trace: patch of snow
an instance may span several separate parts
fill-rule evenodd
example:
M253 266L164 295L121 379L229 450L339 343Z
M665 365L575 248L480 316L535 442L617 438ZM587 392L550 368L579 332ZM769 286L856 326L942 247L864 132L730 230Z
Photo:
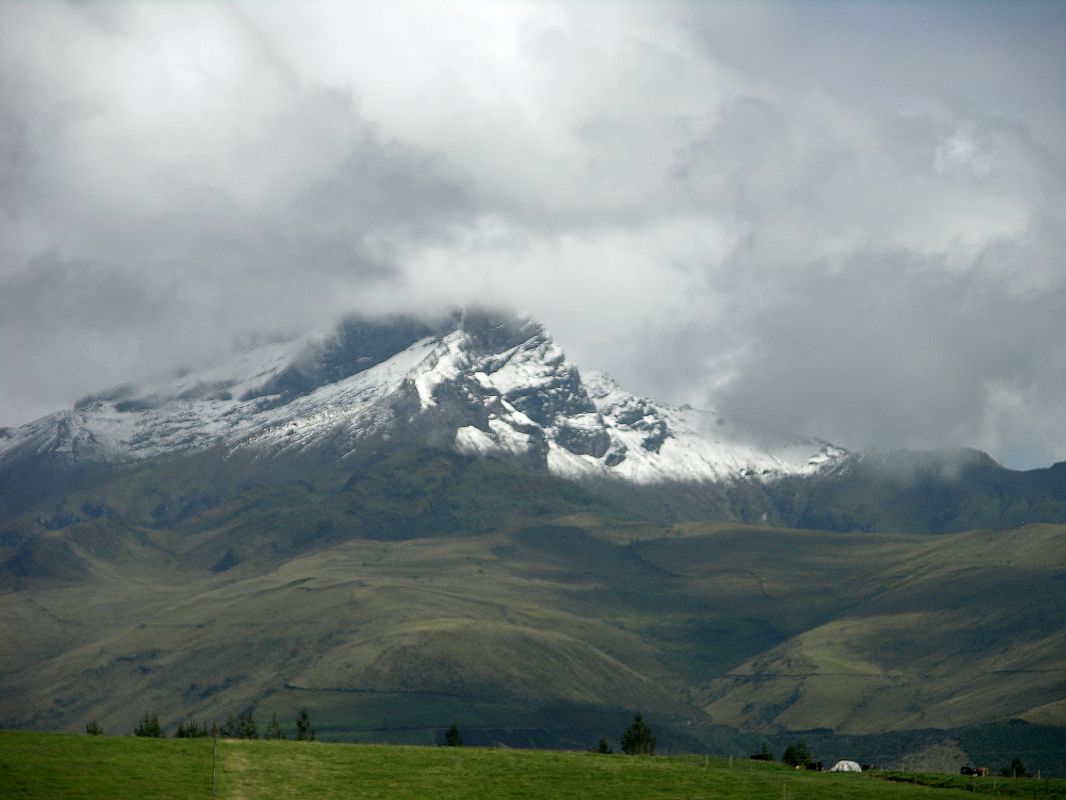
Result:
M529 453L532 445L530 435L517 430L502 420L493 417L488 423L491 432L486 432L474 426L462 426L456 432L455 443L460 452L477 455L525 455Z
M455 444L460 452L473 455L496 455L499 451L498 444L489 434L474 426L463 426L456 431Z
M523 455L529 452L532 445L532 439L530 434L519 431L505 421L498 419L489 419L489 426L494 434L494 438L498 446L503 452L514 455Z
M560 477L571 479L578 479L607 474L601 461L591 456L574 453L552 441L548 442L547 465L550 472Z
M435 406L434 392L439 385L453 380L470 364L464 346L468 339L463 331L457 331L444 338L427 361L429 368L421 370L413 379L421 404L421 409L425 411Z

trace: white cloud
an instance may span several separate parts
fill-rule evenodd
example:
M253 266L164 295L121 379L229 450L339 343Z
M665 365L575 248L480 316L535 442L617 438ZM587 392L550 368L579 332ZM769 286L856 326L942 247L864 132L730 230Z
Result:
M1043 442L1032 435L1037 416L1061 414L1064 285L1063 242L1066 219L1066 117L1057 91L1063 58L1045 31L1054 8L1030 3L1009 19L995 7L961 5L832 8L785 4L772 16L761 6L427 2L404 3L10 4L1 8L0 181L0 333L20 347L0 352L0 415L12 424L109 383L217 352L256 326L301 327L354 307L425 308L445 302L498 301L544 318L579 363L608 369L638 391L719 406L759 427L811 432L855 446L977 444L1024 464L1064 453L1066 430ZM883 37L886 26L908 31L906 49ZM973 54L985 47L995 71Z

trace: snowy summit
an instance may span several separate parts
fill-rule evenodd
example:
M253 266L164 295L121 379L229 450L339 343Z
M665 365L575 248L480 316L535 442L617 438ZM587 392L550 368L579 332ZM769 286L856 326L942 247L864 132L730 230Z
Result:
M73 409L54 413L21 427L0 431L0 465L41 457L69 465L90 462L120 463L209 448L273 455L283 451L322 452L343 458L386 443L450 447L468 454L516 458L566 478L609 477L636 483L770 481L789 475L813 475L844 459L846 452L820 440L795 438L766 448L745 440L713 413L675 407L629 394L600 372L580 373L541 325L530 319L481 311L465 311L431 324L402 316L378 320L349 319L327 334L260 346L228 362L163 383L137 387L129 385L81 399Z

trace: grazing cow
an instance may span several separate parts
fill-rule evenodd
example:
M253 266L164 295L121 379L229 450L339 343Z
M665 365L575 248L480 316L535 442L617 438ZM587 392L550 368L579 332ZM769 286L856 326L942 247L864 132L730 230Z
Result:
M750 760L765 761L772 761L772 755L764 752L753 754L750 756Z
M966 776L988 777L989 773L989 768L985 767L974 767L964 766L960 768L960 774Z
M812 771L823 771L824 767L823 762L819 761L813 761L806 764L806 769Z
M869 764L861 764L861 771L867 771L872 770L873 766Z

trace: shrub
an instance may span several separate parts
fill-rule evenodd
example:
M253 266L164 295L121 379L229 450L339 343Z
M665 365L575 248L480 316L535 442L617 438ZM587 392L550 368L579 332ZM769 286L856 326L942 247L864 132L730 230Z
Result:
M190 721L179 723L178 727L174 735L177 738L205 738L211 734L205 722L200 722L199 724L191 720Z
M457 727L454 722L446 732L444 745L451 747L462 746L463 742Z
M150 713L146 710L141 720L137 725L134 731L134 735L141 737L161 738L162 734L161 727L156 713Z
M1007 777L1030 777L1022 761L1019 757L1015 757L1009 766L1006 766L1001 769L1001 775Z
M787 746L782 757L783 761L793 766L805 766L812 761L807 747L803 741L798 741Z
M311 725L308 711L306 707L302 707L299 712L296 723L296 740L305 741L315 740L315 730Z
M247 711L239 716L237 722L237 737L241 739L258 739L258 734L256 721L251 711Z
M286 738L280 727L276 712L275 712L268 723L264 735L264 739L273 739L278 740Z

